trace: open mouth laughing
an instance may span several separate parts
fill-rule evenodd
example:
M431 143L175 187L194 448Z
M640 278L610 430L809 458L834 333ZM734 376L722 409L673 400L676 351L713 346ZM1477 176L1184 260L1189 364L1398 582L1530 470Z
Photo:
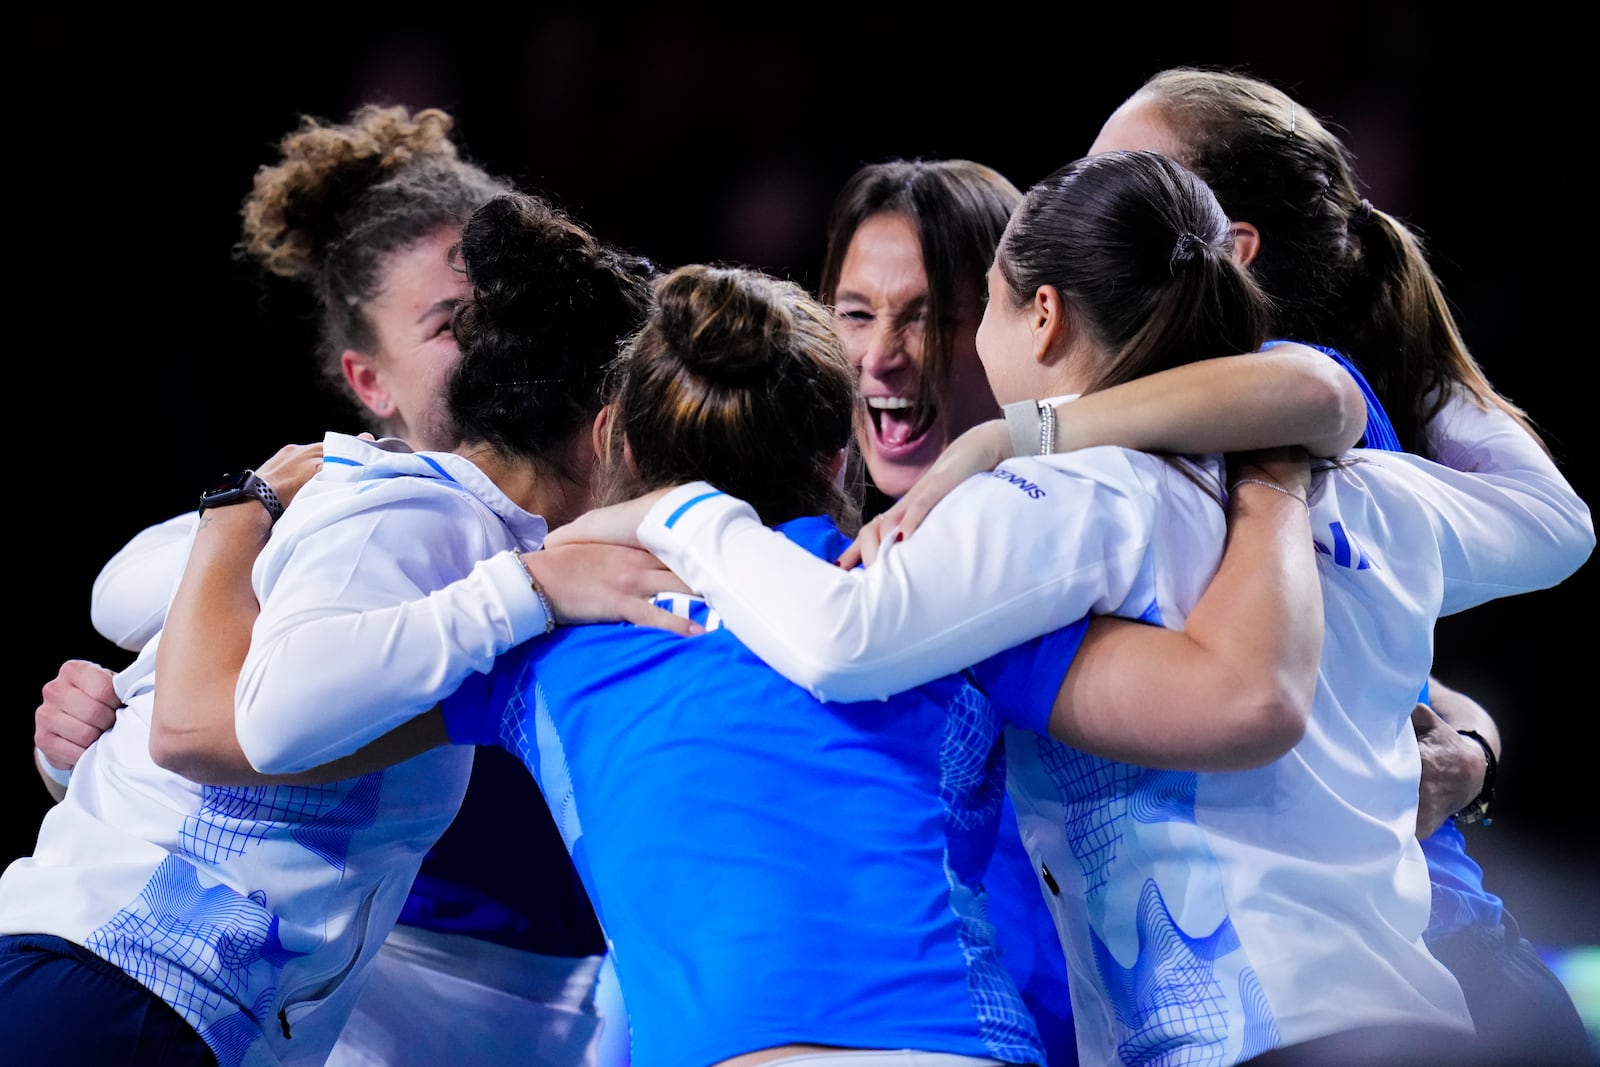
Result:
M888 460L901 457L916 451L924 443L936 420L938 412L935 406L907 397L885 396L863 397L872 432L872 439L877 452Z

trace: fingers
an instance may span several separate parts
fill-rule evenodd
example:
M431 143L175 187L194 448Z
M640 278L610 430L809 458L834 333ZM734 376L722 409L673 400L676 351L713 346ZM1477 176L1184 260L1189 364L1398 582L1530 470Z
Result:
M85 660L69 660L64 663L56 678L46 685L46 689L70 689L79 691L97 703L113 708L119 707L121 703L114 686L115 672L94 662Z
M34 743L54 766L65 769L74 767L89 745L115 724L117 709L121 706L112 684L113 673L89 661L67 661L54 679L41 688L42 702L36 709Z
M835 561L838 566L848 569L861 565L871 566L889 546L903 538L906 532L901 524L899 503L864 524L853 542Z
M581 543L551 547L547 541L543 549L523 556L525 566L534 574L561 622L576 624L617 621L628 621L688 633L681 625L664 626L650 612L659 611L647 602L658 593L693 593L687 584L645 549L598 543ZM641 623L642 617L656 620Z
M656 566L645 569L634 584L639 596L650 597L660 593L672 593L693 594L694 591L673 572L658 564Z
M321 441L310 444L293 444L284 446L273 457L256 469L256 474L271 487L283 505L287 506L303 485L311 479L322 466L324 451Z
M36 723L46 722L76 743L84 745L114 724L120 702L111 683L111 673L93 664L83 664L81 668L66 664L58 676L42 688L42 702L36 712Z
M920 502L914 501L908 503L896 527L897 539L903 539L913 533L920 525L931 509L931 503L927 506L922 506Z
M883 546L902 540L915 530L932 507L948 491L936 477L930 485L925 477L909 492L883 513Z
M1420 735L1426 730L1434 729L1443 724L1443 721L1428 704L1417 702L1410 717L1414 731Z
M863 554L861 538L859 534L857 538L836 560L836 565L845 569L852 569L863 562Z
M88 747L103 731L91 730L81 722L67 717L41 718L36 712L36 727L33 744L43 753L53 766L65 770L73 769Z
M863 565L870 566L888 550L892 545L903 537L903 531L895 524L886 518L878 526L875 538L870 542L863 542Z
M877 557L881 541L883 528L881 515L863 524L854 541L836 560L837 565L846 569L851 569L858 565L871 563Z
M632 502L592 510L549 533L544 540L544 547L548 549L585 543L615 545L636 549L640 547L637 538L638 519L633 518L634 506Z
M641 600L630 600L623 610L624 619L639 626L660 629L682 636L694 636L704 632L704 628L691 620L660 608Z
M668 486L644 494L631 500L593 509L548 534L544 543L547 548L584 542L611 544L635 548L642 548L638 536L638 528L655 503L676 487Z

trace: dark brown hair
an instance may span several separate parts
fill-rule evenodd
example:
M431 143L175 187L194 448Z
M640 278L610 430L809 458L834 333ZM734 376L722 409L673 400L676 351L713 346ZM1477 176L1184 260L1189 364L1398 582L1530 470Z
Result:
M1370 204L1359 190L1351 156L1345 145L1319 118L1276 86L1245 74L1182 66L1156 73L1129 100L1154 100L1177 145L1179 160L1209 183L1230 219L1254 224L1263 237L1251 270L1275 305L1274 335L1335 348L1355 362L1378 394L1405 449L1427 455L1425 427L1455 389L1463 391L1481 406L1497 405L1534 433L1527 414L1498 393L1467 349L1439 281L1429 265L1421 237L1400 220Z
M486 442L501 454L552 464L575 432L585 432L602 406L606 375L624 343L643 326L653 302L654 266L646 259L602 243L566 213L540 196L507 192L489 200L466 222L457 253L471 287L471 296L456 309L452 324L462 354L444 387L449 412L465 443ZM588 482L591 471L556 470L567 479Z
M925 335L919 403L936 404L948 376L961 299L981 296L994 253L1009 216L1023 194L995 169L964 159L931 160L913 159L871 163L859 168L839 191L831 208L818 293L823 304L834 306L844 260L853 235L867 219L885 214L906 216L917 230L929 286L928 325Z
M745 268L688 264L665 275L656 284L656 308L617 364L609 392L612 399L610 467L618 482L607 495L614 498L684 481L703 480L750 503L768 525L812 514L829 514L849 536L859 523L855 505L836 487L832 468L841 450L851 447L854 376L828 310L797 284ZM623 473L619 435L627 440L633 471Z
M1271 309L1256 282L1230 258L1230 222L1204 182L1177 162L1154 152L1112 151L1073 161L1031 187L1014 214L995 260L1018 307L1044 286L1053 286L1108 357L1083 388L1086 393L1196 360L1254 350L1265 340Z

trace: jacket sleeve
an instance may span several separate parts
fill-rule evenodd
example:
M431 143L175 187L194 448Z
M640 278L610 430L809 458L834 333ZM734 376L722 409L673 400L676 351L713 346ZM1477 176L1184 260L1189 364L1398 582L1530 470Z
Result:
M1591 555L1596 542L1590 507L1582 500L1545 450L1510 416L1498 408L1483 409L1471 400L1458 396L1450 399L1427 427L1430 446L1439 462L1453 469L1473 474L1476 482L1465 487L1465 491L1474 492L1486 503L1506 509L1509 532L1521 538L1521 550L1540 554L1557 582L1576 571Z
M439 702L474 671L488 671L496 655L523 639L544 632L544 613L515 557L486 542L481 520L462 512L472 506L461 493L448 491L423 498L386 502L373 492L370 505L327 524L276 533L256 565L254 578L262 606L236 692L236 729L241 747L253 766L267 774L308 769L349 753Z
M136 653L162 628L169 603L181 577L198 518L197 512L187 512L143 529L106 562L93 582L89 617L97 633L119 647Z
M658 502L638 530L641 542L706 599L741 640L775 669L823 700L879 699L946 674L1095 612L1117 613L1138 577L1154 525L1154 495L1121 448L1096 448L1062 456L1008 461L999 470L970 479L937 506L912 536L888 549L869 567L847 571L813 556L762 524L749 506L700 482L681 487Z

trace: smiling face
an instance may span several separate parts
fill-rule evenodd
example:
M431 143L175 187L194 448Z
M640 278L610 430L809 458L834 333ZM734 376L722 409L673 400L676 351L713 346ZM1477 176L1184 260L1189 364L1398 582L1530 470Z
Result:
M958 300L949 372L943 381L924 381L930 309L929 281L915 224L904 214L879 214L866 219L854 232L842 261L834 302L839 328L851 364L858 371L858 394L863 405L858 410L856 437L873 484L890 497L901 497L939 456L952 438L984 419L995 417L998 411L978 358L975 338L980 309L977 281Z

